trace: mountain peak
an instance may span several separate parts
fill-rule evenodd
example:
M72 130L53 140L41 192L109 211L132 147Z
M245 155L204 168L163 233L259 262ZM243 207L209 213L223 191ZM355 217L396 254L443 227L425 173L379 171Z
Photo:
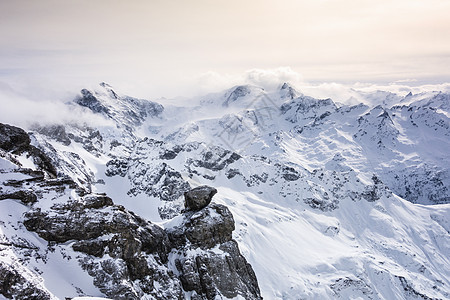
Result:
M264 93L264 89L261 87L256 86L252 85L240 85L232 88L227 91L224 96L225 97L225 101L223 102L223 106L228 107L231 103L235 102L239 99L244 99L250 97L253 99L263 93Z
M293 86L286 82L284 83L283 83L279 90L281 95L281 98L286 98L291 99L291 100L300 96L301 95Z

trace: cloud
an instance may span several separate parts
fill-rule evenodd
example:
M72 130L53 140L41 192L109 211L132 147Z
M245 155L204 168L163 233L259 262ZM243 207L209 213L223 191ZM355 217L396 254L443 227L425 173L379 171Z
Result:
M342 84L333 82L329 83L310 84L304 83L296 86L297 89L306 95L318 98L330 98L333 100L344 104L353 105L360 103L364 103L374 105L374 103L378 99L370 96L380 91L393 93L402 97L406 95L410 92L414 94L437 91L448 93L450 92L450 83L433 84L411 85L417 82L415 81L408 80L397 83L386 84L366 83ZM380 103L384 99L379 99Z
M287 82L295 85L301 82L301 75L293 70L289 67L280 67L280 68L265 70L257 69L253 69L246 72L245 71L244 78L245 81L256 85L264 87L265 89L272 90L277 88L285 82Z
M202 74L196 78L172 80L166 82L167 88L161 86L161 95L171 97L180 96L170 101L166 100L162 101L163 105L169 103L180 105L187 99L191 101L208 93L221 92L236 85L251 84L262 87L269 92L277 88L284 82L288 82L303 94L317 98L330 98L337 102L348 104L367 103L372 102L375 98L369 96L378 91L385 91L394 93L400 96L404 96L410 92L414 94L424 92L437 91L450 92L450 83L432 84L423 84L419 81L409 80L398 81L390 84L363 83L345 84L333 82L311 83L304 81L300 73L288 67L269 69L252 69L236 74L223 74L211 71ZM81 88L90 88L97 83L92 81L89 85L76 83L60 78L58 82L51 82L45 79L38 81L13 79L8 81L0 82L0 122L27 128L36 121L42 124L66 123L70 122L79 124L86 123L92 126L111 125L102 117L75 105L67 105L76 95ZM148 94L147 86L144 81L133 86L128 86L120 82L111 82L115 88L127 95L151 99L142 95ZM169 86L171 95L166 93Z
M197 79L196 85L199 89L196 94L201 94L207 92L218 92L216 91L227 89L233 86L238 85L250 84L262 87L267 90L270 91L275 89L285 82L295 85L301 84L302 75L289 67L278 67L280 68L268 69L251 69L239 74L222 74L211 71L201 74Z
M91 126L107 126L112 124L102 117L78 106L74 105L68 105L64 99L50 99L42 98L37 100L38 97L31 99L14 91L9 85L0 83L0 101L1 105L0 116L0 122L21 127L28 130L34 123L38 123L42 125L55 124L64 124L68 123L87 124Z

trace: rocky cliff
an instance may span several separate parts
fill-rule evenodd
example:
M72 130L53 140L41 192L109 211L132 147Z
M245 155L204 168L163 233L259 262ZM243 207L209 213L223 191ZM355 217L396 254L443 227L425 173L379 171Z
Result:
M51 299L55 297L54 291L43 284L40 276L47 265L52 263L49 253L59 251L70 268L78 268L92 277L92 284L102 295L115 299L216 299L216 297L233 298L240 296L246 299L261 299L258 283L252 267L240 253L237 243L232 238L232 232L235 228L233 216L225 205L210 203L217 190L206 186L193 189L185 193L186 209L179 217L180 223L172 227L163 228L148 221L119 205L115 205L107 195L88 193L73 181L47 177L47 169L54 170L50 165L38 165L36 170L21 168L21 164L10 155L18 151L27 152L28 158L34 163L39 158L47 162L49 158L39 151L30 151L29 137L22 129L2 124L0 139L4 157L10 164L8 169L3 169L3 173L22 178L4 182L0 190L0 200L8 201L14 207L20 204L24 212L17 221L22 231L36 232L39 238L27 239L26 234L21 236L1 233L0 255L3 259L0 266L0 292L4 297L22 299ZM77 295L67 291L67 296L86 295L82 287L77 287ZM42 262L31 268L30 259ZM27 257L28 260L14 259L14 255ZM24 271L30 273L28 277L23 275ZM62 263L61 270L65 268Z

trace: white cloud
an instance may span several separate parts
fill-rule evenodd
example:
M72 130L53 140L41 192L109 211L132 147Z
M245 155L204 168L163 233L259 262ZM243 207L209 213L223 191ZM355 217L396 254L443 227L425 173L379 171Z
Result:
M266 70L258 69L253 69L246 72L245 71L244 78L245 81L255 85L260 86L268 90L272 90L278 88L282 83L286 82L290 83L294 85L301 83L301 75L293 70L289 67L278 67L280 68Z
M295 85L300 85L302 76L300 74L289 67L278 67L280 68L268 69L251 69L239 74L221 74L216 72L210 71L200 75L197 79L196 85L200 89L194 93L199 94L210 92L218 92L216 91L227 89L235 85L251 84L262 87L266 90L270 91L275 89L285 82Z
M0 84L0 102L1 106L0 115L0 122L20 127L27 129L36 122L44 125L51 124L61 124L68 123L87 124L93 126L106 125L110 125L110 122L98 115L96 115L87 110L75 105L67 105L65 99L42 99L38 100L39 95L35 94L36 98L31 99L17 93L7 85ZM72 99L75 98L76 93L73 93Z

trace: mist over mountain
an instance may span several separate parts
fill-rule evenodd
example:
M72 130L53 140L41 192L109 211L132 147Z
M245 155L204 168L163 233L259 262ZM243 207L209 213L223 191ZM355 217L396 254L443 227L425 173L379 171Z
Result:
M385 90L368 86L343 90L335 86L315 88L285 83L274 85L270 76L260 76L251 83L233 86L200 96L175 100L161 98L153 101L124 95L107 83L85 89L62 101L43 101L40 105L23 97L13 108L11 101L3 113L0 128L0 298L59 299L87 296L126 299L448 299L450 295L450 123L450 95L445 84L441 90L389 87ZM255 82L266 82L270 88L259 86ZM317 97L321 93L340 97Z

